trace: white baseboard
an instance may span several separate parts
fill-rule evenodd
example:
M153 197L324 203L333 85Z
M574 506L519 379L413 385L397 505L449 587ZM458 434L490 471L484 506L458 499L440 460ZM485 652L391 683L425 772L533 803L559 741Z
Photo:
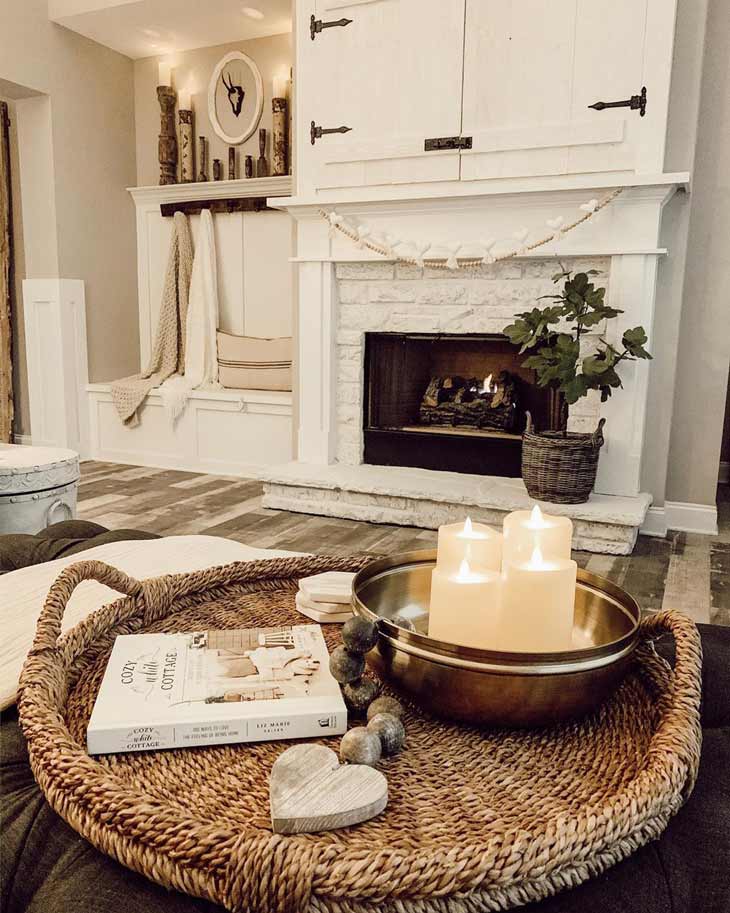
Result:
M666 536L668 530L665 507L650 507L647 512L644 522L641 527L640 532L643 535L662 538Z
M730 483L730 461L722 461L719 465L718 484L726 484Z
M644 535L662 537L670 530L695 533L707 535L717 535L718 531L717 522L717 509L715 505L706 505L681 502L666 501L663 507L651 507L643 524L640 531Z
M30 435L18 434L14 434L13 439L15 444L28 445L32 445L32 439Z

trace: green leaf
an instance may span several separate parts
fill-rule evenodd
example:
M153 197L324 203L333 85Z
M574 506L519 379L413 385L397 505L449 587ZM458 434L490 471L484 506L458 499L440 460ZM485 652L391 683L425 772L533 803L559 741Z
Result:
M573 404L586 395L588 389L585 378L579 374L571 380L561 385L560 389L569 405Z
M587 314L582 318L581 322L584 327L589 327L594 326L600 323L604 320L606 315L601 311L594 311Z
M600 355L595 355L584 358L582 364L582 370L585 375L589 377L600 375L607 371L610 367L606 360L601 358Z
M622 343L624 347L634 358L647 359L653 358L644 347L648 339L647 335L643 327L639 326L625 331L622 338Z

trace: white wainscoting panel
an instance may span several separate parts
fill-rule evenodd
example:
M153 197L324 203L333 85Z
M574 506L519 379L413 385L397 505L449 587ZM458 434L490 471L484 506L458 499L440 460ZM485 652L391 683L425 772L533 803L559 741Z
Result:
M257 477L270 465L292 459L292 393L246 390L194 391L182 416L173 427L164 411L159 391L152 391L141 410L139 425L133 428L123 425L116 412L108 384L89 384L87 388L91 437L90 454L92 459L139 465L179 469L196 472Z
M81 279L27 279L23 281L24 315L32 438L34 445L63 447L75 450L83 457L87 456L89 435L85 390L88 380L84 283Z

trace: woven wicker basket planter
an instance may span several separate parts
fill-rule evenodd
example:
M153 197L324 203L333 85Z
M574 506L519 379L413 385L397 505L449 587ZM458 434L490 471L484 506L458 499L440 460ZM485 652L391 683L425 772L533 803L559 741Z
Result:
M529 495L536 500L554 503L586 503L595 484L600 450L604 442L602 431L606 419L601 419L594 434L553 431L539 433L535 431L529 411L522 446L522 476Z
M217 902L235 913L472 913L512 908L578 884L608 868L659 834L693 789L699 761L700 644L695 625L685 616L663 612L644 621L636 666L612 698L587 720L554 729L504 732L457 726L425 717L414 705L406 705L407 750L380 765L389 782L390 803L382 815L357 827L320 834L285 836L272 834L269 817L268 775L274 761L288 743L263 743L90 758L85 751L85 729L113 640L120 633L277 625L301 622L293 607L298 578L327 569L358 570L366 559L305 558L234 564L217 569L138 582L99 562L85 561L65 569L50 590L20 682L20 716L34 773L51 806L97 848L160 884ZM75 585L92 577L128 595L101 609L59 640L63 611ZM648 641L669 630L677 645L674 669L656 655ZM339 627L323 627L330 648L340 640Z

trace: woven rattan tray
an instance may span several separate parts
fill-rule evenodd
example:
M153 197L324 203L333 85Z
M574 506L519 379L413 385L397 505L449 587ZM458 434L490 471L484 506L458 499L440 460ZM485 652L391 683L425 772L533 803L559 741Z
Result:
M139 583L99 562L85 561L65 569L50 590L21 680L20 715L34 773L51 806L97 848L163 885L215 901L237 913L373 913L444 913L507 909L575 885L603 871L660 833L691 791L699 762L700 643L694 623L680 614L662 612L644 622L636 666L610 701L587 720L546 731L482 731L428 718L408 704L406 751L380 765L389 782L390 804L381 816L356 827L322 834L283 836L271 833L267 776L286 742L129 754L92 759L85 751L85 728L115 635L122 633L275 625L301 622L293 607L298 578L328 569L358 570L365 559L300 558L246 563ZM59 640L62 614L74 587L93 578L129 595L98 611ZM673 633L676 649L674 669L656 655L648 640L664 632ZM339 627L324 627L330 647L339 641Z

